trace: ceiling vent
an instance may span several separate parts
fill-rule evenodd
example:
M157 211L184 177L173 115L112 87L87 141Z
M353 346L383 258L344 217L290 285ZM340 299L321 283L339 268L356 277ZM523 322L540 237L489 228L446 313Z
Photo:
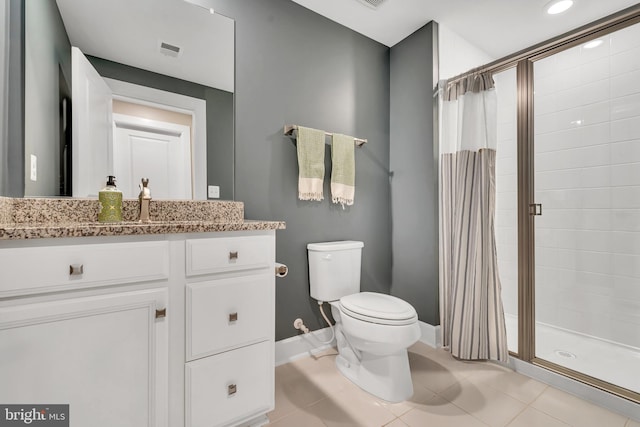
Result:
M361 3L373 9L377 9L385 0L359 0Z
M164 42L160 41L159 44L159 51L164 55L176 58L180 56L182 51L180 47Z

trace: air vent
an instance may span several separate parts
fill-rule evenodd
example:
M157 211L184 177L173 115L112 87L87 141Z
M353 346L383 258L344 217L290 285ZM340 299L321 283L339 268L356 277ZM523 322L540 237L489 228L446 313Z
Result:
M167 56L174 57L179 57L181 53L181 48L177 46L164 42L160 41L159 45L159 49L161 53Z
M375 9L379 7L385 0L359 0L361 3L371 8Z

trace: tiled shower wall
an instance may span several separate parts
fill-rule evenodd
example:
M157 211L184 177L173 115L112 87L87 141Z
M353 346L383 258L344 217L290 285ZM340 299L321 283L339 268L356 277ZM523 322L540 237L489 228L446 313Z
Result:
M502 288L502 296L506 315L518 316L517 294L518 283L517 252L517 144L516 121L517 113L516 70L513 68L494 75L497 95L497 124L496 177L496 242L498 258L498 266ZM508 341L510 350L517 351L517 337L509 334L515 330L508 330Z
M640 347L640 24L598 39L603 42L591 48L582 45L534 63L535 157L535 173L536 203L543 204L543 215L536 218L536 321L635 347ZM502 284L505 313L517 316L517 240L516 97L515 68L494 75L498 96L498 126L496 232L499 270ZM510 337L510 350L517 341Z

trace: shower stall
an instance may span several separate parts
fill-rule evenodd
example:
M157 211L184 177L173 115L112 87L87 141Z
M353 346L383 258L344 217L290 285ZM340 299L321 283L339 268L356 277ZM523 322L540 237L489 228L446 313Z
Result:
M494 70L498 103L498 141L496 167L496 234L498 261L507 326L509 350L518 357L637 402L640 398L640 23L640 11L636 8L545 44L511 61L506 61Z

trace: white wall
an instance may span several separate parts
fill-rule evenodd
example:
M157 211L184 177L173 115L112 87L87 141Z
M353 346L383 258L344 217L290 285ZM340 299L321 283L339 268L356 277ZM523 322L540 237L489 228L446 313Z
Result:
M640 348L640 26L636 25L605 37L601 46L591 49L579 46L535 63L535 161L536 203L543 203L543 215L536 218L536 316L539 321Z
M444 80L465 72L473 68L489 63L496 59L490 56L442 24L439 24L438 39L439 37L439 79Z

